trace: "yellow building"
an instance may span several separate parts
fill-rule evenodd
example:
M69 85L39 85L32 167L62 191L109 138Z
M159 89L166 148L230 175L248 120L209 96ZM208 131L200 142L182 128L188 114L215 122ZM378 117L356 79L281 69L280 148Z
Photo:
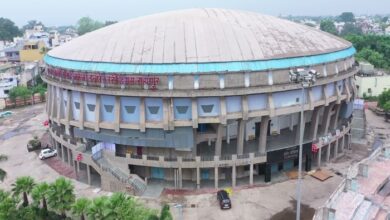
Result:
M379 75L365 76L361 76L357 75L356 78L356 83L358 95L360 97L367 96L377 96L381 94L384 90L389 89L390 89L390 75L385 75L381 76Z
M45 43L43 41L39 41L37 42L26 42L23 47L20 51L20 62L31 62L39 60L42 60L43 56L45 55L46 47Z

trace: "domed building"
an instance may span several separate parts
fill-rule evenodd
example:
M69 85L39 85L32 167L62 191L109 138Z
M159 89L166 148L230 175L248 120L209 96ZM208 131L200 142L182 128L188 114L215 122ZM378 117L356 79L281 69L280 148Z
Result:
M168 186L179 188L221 187L272 181L272 177L298 166L300 110L304 110L304 131L303 161L305 170L309 170L343 154L350 145L350 126L353 99L356 93L354 77L357 70L354 64L355 50L349 42L310 27L274 17L250 12L221 9L189 9L146 16L118 23L84 35L49 52L44 59L48 70L41 76L48 84L47 110L50 120L50 134L61 158L75 168L80 179L112 191L127 191L141 195L148 186L162 182ZM297 70L316 71L319 75L315 84L303 89L301 84L290 82L289 73Z

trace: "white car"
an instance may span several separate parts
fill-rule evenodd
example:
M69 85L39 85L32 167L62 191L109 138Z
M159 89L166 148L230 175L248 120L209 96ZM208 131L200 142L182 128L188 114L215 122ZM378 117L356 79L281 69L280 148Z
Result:
M45 149L41 151L39 155L39 158L42 160L50 157L57 156L57 150L51 149Z

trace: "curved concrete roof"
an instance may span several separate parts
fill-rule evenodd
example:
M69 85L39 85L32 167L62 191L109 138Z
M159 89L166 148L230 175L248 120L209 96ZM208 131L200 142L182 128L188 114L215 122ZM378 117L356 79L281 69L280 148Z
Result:
M50 57L65 60L81 61L103 63L142 64L185 64L268 60L316 55L330 53L350 48L352 45L348 42L334 36L307 26L270 16L250 12L222 9L188 9L157 14L124 21L81 36L49 52Z

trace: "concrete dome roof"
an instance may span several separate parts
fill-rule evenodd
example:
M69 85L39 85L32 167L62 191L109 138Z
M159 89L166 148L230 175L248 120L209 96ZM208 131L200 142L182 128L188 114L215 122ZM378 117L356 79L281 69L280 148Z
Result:
M112 63L145 64L203 63L268 60L286 58L298 57L328 53L342 50L352 46L349 42L329 34L310 27L274 17L251 12L222 9L188 9L157 14L124 21L81 36L49 52L50 57L76 61Z

